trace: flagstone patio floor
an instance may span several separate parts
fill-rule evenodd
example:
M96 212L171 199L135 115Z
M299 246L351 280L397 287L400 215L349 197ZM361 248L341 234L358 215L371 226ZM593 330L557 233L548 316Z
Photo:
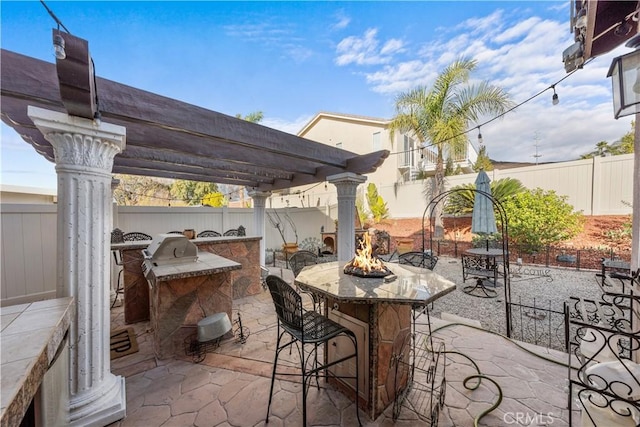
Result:
M216 349L208 353L200 364L187 355L159 361L154 357L152 337L149 322L133 324L139 346L139 352L113 360L111 365L113 373L126 377L127 417L111 425L116 427L139 426L143 427L166 426L264 426L276 336L276 318L269 292L265 291L258 295L235 300L233 307L234 321L239 311L244 325L250 329L250 335L244 345L231 338L226 340ZM492 377L502 388L504 396L498 408L480 420L480 426L568 425L565 354L557 351L510 341L501 336L459 324L452 324L432 317L435 338L444 341L447 350L464 353L476 362L482 373ZM496 387L484 380L480 387L472 391L463 386L464 379L475 372L468 360L456 354L446 354L446 399L440 415L439 426L473 426L474 418L491 406L497 397ZM353 402L323 383L321 389L311 388L307 404L308 425L333 426L357 426ZM276 380L268 426L302 426L301 385L296 382ZM397 421L393 421L391 406L380 416L372 421L361 410L360 417L364 426L425 426L429 424L404 407ZM111 312L112 329L125 326L122 307L115 307ZM272 267L272 274L282 274L287 281L294 278L289 270ZM419 326L418 331L426 332L426 326ZM288 360L294 367L296 360Z

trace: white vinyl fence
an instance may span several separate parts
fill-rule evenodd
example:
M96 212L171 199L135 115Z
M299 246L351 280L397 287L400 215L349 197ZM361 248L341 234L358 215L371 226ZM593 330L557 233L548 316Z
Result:
M2 246L1 261L1 294L0 305L5 306L56 297L56 251L57 205L15 204L2 204L1 219ZM243 225L247 235L256 235L252 209L240 208L180 207L138 207L120 206L114 208L114 226L126 232L137 231L153 235L193 228L197 233L204 230L225 231ZM277 210L278 216L284 225L285 237L288 242L295 242L296 234L286 219L287 214L295 225L299 244L306 239L320 239L320 228L324 226L327 231L334 231L334 222L324 211L317 208L292 208ZM280 249L283 243L280 235L267 219L265 226L265 249ZM275 220L274 210L266 209Z
M626 215L631 213L633 182L633 154L604 157L567 162L547 164L502 170L496 170L488 172L492 181L504 178L518 179L528 189L541 188L546 191L553 190L559 195L568 196L568 202L578 211L582 211L584 215ZM376 184L379 193L387 204L392 218L410 218L421 217L427 206L428 200L424 193L424 189L429 180ZM475 182L476 173L446 177L446 188L450 189L456 186Z

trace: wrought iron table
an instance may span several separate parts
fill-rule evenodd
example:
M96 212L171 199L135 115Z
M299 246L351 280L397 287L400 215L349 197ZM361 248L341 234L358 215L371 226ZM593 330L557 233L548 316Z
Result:
M498 285L497 280L499 274L497 260L505 255L502 249L492 248L472 248L465 251L465 254L473 256L475 258L462 258L463 268L463 280L466 280L467 275L475 276L477 284L463 287L463 292L475 296L486 298L493 298L497 297L497 293L495 289ZM492 280L493 289L486 286L485 282L487 279ZM468 263L475 264L467 267Z

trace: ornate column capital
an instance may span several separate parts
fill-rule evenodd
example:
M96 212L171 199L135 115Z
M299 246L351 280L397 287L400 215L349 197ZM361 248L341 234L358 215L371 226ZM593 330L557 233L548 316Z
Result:
M261 201L263 205L268 197L272 195L272 191L264 191L258 190L253 187L247 187L247 192L250 198L254 199L254 205L257 201Z
M365 182L367 178L364 176L349 172L338 174L327 177L327 181L335 185L337 189L338 198L345 197L351 197L355 198L356 192L358 185Z
M57 167L85 168L96 171L105 171L110 174L112 169L114 156L123 150L126 144L126 129L122 126L106 123L96 124L95 121L35 107L28 106L28 115L45 137L53 146L56 159Z

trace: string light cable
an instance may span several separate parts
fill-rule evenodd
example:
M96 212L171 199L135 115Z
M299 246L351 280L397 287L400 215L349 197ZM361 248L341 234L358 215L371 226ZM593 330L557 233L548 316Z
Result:
M436 143L423 144L418 150L439 145L441 143L452 140L476 130L478 131L478 140L482 142L482 136L480 132L480 128L502 117L536 98L549 90L553 90L555 94L555 87L560 83L582 68L576 68L553 84L545 88L526 99L517 104L505 111L482 123L465 131L455 135ZM404 154L416 150L415 148L391 153L389 154L392 155ZM592 57L583 64L586 65L596 58ZM558 98L556 93L556 97L551 99L555 105Z

